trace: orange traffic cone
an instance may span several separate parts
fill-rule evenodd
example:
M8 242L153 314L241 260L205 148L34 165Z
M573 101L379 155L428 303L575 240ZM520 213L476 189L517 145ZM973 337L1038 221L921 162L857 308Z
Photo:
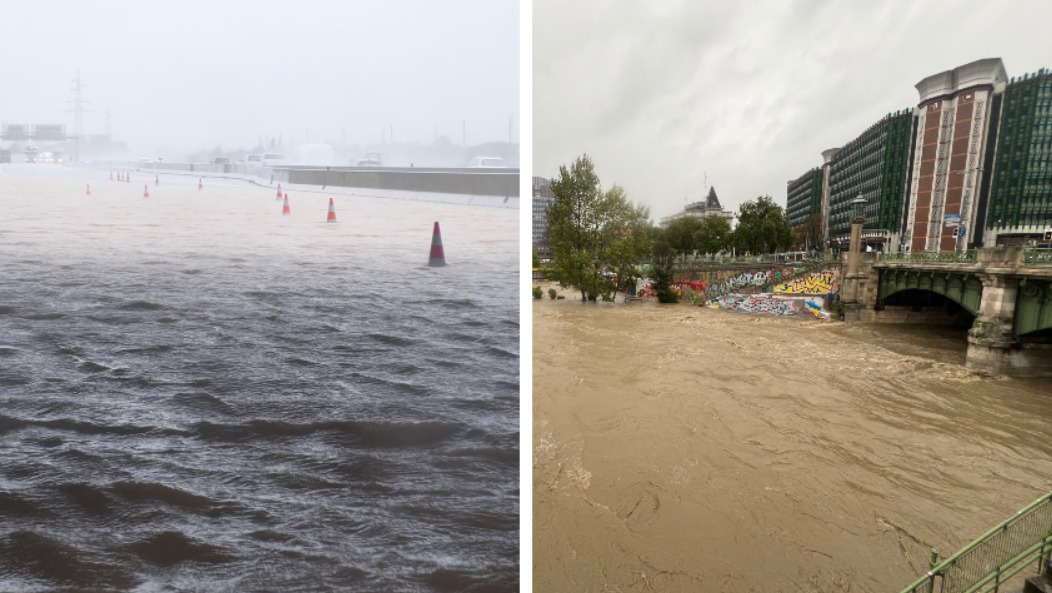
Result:
M281 201L282 197L282 191L280 183L279 183L277 187L277 194L276 199Z
M291 214L289 202L287 194L284 195L284 200L282 212L283 215L289 215Z
M332 223L337 222L334 206L333 198L330 197L330 202L329 202L327 218L327 222Z
M199 178L199 182L198 189L201 190L203 189L203 178Z
M91 194L90 188L90 184L87 184L86 193L86 195L90 196Z
M149 184L144 184L144 193L143 197L145 198L149 198L148 185Z
M429 261L428 265L434 267L446 266L444 257L444 253L440 231L439 224L436 220L434 225L432 243L430 253Z

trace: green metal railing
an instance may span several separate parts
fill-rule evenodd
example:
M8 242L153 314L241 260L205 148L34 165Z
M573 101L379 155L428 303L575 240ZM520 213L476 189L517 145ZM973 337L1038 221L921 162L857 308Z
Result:
M964 250L966 251L912 252L882 253L878 254L878 261L885 262L906 262L929 263L975 263L978 261L977 256L977 250Z
M937 552L932 549L931 570L904 590L903 593L979 593L998 590L1005 581L1025 569L1034 561L1038 561L1038 572L1042 562L1048 562L1052 551L1052 492L1049 492L944 561L937 563Z
M1024 263L1031 265L1052 265L1052 248L1037 248L1024 251Z

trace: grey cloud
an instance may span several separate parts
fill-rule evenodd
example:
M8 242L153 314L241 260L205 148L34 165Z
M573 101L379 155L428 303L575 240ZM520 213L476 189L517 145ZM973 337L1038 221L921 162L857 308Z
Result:
M584 151L592 156L605 185L620 183L631 198L647 203L656 219L681 207L684 195L694 200L702 198L705 173L728 208L767 193L784 202L785 183L821 163L820 151L848 142L888 112L916 105L915 83L925 76L984 57L1001 56L1012 76L1052 65L1042 25L1052 14L1049 4L1033 1L1008 6L975 0L955 3L898 1L875 3L838 1L668 2L653 10L647 2L579 1L570 10L554 0L534 1L534 164L537 174L550 175Z

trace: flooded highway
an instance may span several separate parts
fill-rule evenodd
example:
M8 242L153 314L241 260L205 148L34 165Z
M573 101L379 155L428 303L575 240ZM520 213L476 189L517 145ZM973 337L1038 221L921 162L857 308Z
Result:
M1052 488L1052 389L1049 381L994 377L964 368L965 334L933 328L863 325L765 317L685 306L586 304L545 299L533 303L534 514L533 583L536 591L612 592L617 591L899 591L927 570L931 546L946 557Z
M107 171L3 167L0 176L0 591L411 591L516 590L518 585L519 311L517 295L518 211L336 195L337 224L326 224L329 194L289 191L292 215L282 216L275 189L226 180L171 175L133 174L132 183L110 182ZM434 221L441 221L447 267L427 268Z

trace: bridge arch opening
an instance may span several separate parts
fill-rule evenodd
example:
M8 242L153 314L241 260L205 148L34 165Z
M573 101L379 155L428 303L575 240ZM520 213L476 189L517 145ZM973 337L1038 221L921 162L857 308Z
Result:
M921 325L940 325L965 332L973 326L976 316L958 302L942 294L924 289L906 289L887 296L877 305L876 310L888 317L894 313L903 317L903 322Z

